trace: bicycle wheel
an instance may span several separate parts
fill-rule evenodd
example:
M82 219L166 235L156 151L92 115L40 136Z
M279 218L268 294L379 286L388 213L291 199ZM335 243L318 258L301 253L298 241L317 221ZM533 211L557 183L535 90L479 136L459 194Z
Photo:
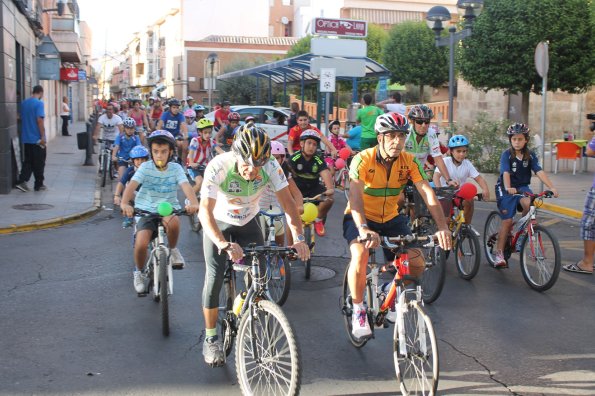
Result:
M561 257L559 244L556 237L547 229L538 225L534 225L532 235L526 237L521 246L520 251L520 264L523 276L528 285L533 289L541 292L547 290L553 286L558 278L561 266Z
M158 272L159 294L161 306L162 330L163 336L169 336L169 323L168 290L167 267L167 256L165 250L159 250L158 255Z
M350 341L355 348L360 348L364 346L369 338L357 338L352 335L352 318L353 310L351 294L348 282L348 278L349 264L345 271L343 282L343 290L341 298L341 306L345 327ZM363 305L369 306L373 300L374 296L372 292L371 286L367 281L364 296ZM373 328L371 317L369 313L368 318L371 328Z
M284 304L287 299L290 289L291 271L288 259L277 254L275 254L266 258L266 265L267 277L269 280L267 284L267 291L266 291L268 299L274 302L280 306Z
M310 247L310 250L312 254L312 227L311 225L307 225L304 229L304 235L306 244ZM306 279L310 279L311 273L311 257L304 262L305 268L305 277Z
M439 377L439 358L436 338L432 323L416 300L407 303L408 307L407 311L403 313L403 322L398 321L394 328L393 354L397 380L398 380L402 395L434 395L437 389Z
M496 246L499 232L502 222L499 212L493 210L488 216L485 226L483 236L484 248L484 252L487 260L490 265L494 267L495 259L495 254Z
M426 268L423 274L421 283L422 287L422 298L425 303L430 304L437 300L441 293L445 283L446 265L445 252L437 246L430 249L428 255L426 262Z
M299 394L301 383L301 371L300 352L295 335L287 318L279 306L270 301L262 300L254 303L250 313L245 315L241 318L238 332L238 341L236 347L236 368L238 381L242 394L254 394L258 395L269 394L295 395Z
M104 153L103 155L102 153L101 168L101 175L102 179L101 182L101 188L105 187L107 178L109 160L108 156Z
M466 280L470 280L474 278L479 270L481 254L478 237L473 232L473 231L465 227L460 230L455 253L455 262L459 275Z
M343 171L342 175L341 176L341 183L343 187L344 194L347 201L349 200L349 196L350 182L349 175L348 171Z
M233 345L233 325L235 320L233 312L233 301L234 289L233 282L230 277L225 277L219 296L218 313L218 322L225 355L228 356L231 352Z

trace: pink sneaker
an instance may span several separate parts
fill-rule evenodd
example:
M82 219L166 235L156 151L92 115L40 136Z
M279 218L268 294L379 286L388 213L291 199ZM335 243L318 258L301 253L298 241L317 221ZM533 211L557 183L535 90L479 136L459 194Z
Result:
M498 269L502 268L506 268L509 266L508 265L503 255L502 251L497 251L495 252L494 263L494 268L498 268Z

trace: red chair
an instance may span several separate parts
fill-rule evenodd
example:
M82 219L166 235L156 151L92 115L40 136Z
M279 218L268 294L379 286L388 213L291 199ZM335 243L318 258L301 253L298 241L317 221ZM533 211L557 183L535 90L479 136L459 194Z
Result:
M573 175L577 174L576 173L576 166L578 161L581 157L582 152L581 147L574 143L570 142L561 142L556 145L556 160L555 164L554 173L556 174L558 170L558 160L574 160L573 169Z

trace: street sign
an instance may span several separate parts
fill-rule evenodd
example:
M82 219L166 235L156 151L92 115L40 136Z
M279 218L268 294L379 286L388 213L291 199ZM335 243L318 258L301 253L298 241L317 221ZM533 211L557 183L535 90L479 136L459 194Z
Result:
M363 58L367 56L367 43L365 40L345 39L334 39L318 37L311 38L310 51L313 55L319 56L340 57L346 57L355 58L359 57Z
M382 78L379 78L376 95L376 101L382 101L388 98L388 78L384 77L380 77Z
M538 73L542 78L548 74L549 67L549 63L548 42L539 42L535 50L535 66Z
M335 68L335 77L364 77L366 74L366 61L363 59L343 59L331 58L313 57L310 62L310 71L316 75L320 75L323 68Z
M336 70L333 68L322 68L320 75L320 92L335 92L336 74Z
M350 37L367 37L367 22L362 20L339 19L321 18L314 18L312 25L312 34L317 35L347 36Z
M86 73L86 71L84 70L79 69L78 72L78 79L79 81L83 81L87 80Z

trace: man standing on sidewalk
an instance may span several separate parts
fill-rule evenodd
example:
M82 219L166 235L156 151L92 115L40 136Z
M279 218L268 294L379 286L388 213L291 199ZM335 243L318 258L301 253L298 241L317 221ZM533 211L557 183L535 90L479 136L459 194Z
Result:
M24 192L30 191L27 184L33 172L35 178L34 191L42 191L47 189L44 183L44 172L46 157L46 138L44 124L44 105L41 99L43 96L43 89L39 84L33 88L32 96L21 103L21 118L22 124L21 141L24 146L24 157L21 171L16 188Z

